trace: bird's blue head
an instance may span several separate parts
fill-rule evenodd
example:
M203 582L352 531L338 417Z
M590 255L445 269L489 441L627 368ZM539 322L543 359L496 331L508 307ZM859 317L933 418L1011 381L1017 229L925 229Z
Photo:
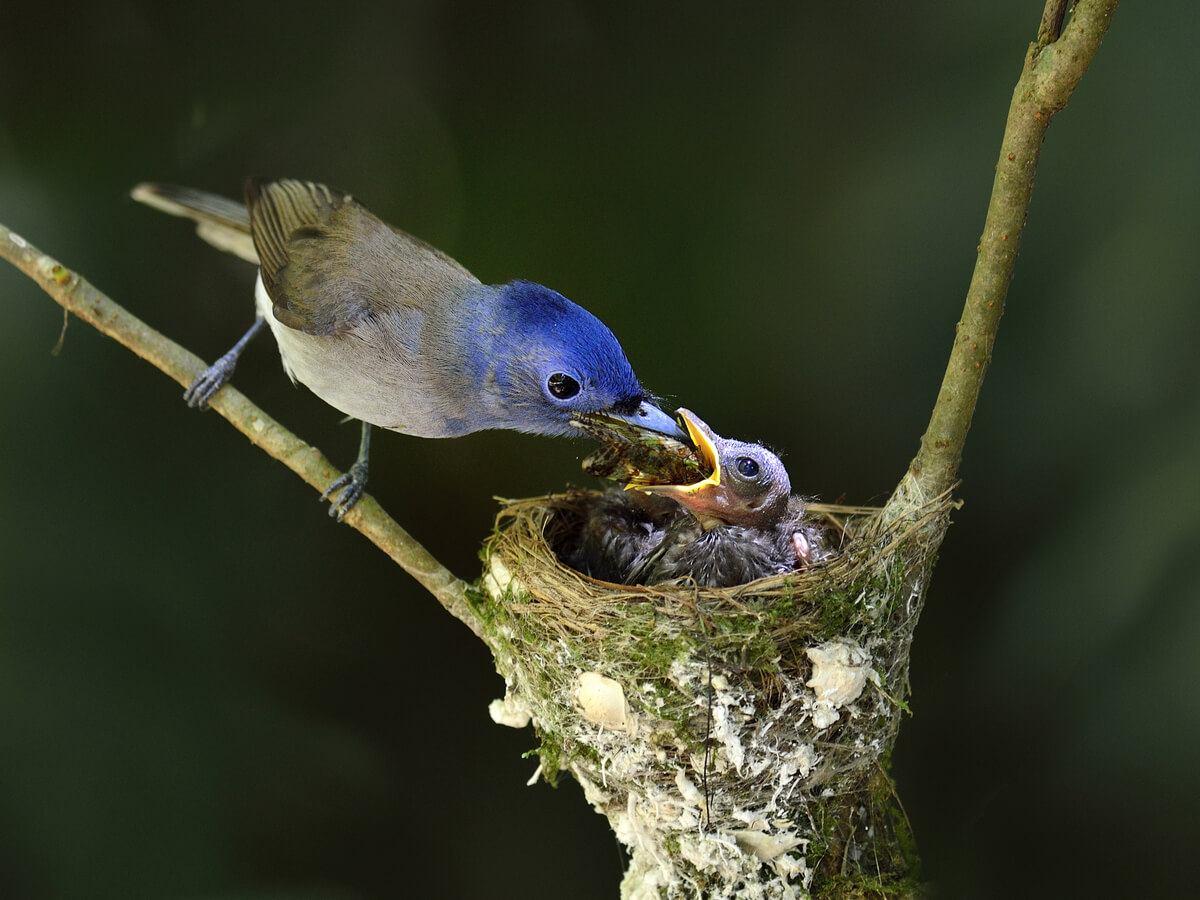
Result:
M675 420L650 402L613 332L592 314L551 289L526 281L515 281L494 289L491 323L480 323L484 341L493 353L489 366L492 383L485 388L493 392L499 426L527 432L557 435L578 434L571 420L586 413L603 413L655 430L681 437L682 433Z

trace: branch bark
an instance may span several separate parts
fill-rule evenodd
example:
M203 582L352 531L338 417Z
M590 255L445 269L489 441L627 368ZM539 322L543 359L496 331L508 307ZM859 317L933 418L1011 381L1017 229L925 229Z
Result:
M1066 106L1068 99L1093 60L1120 0L1080 0L1063 29L1067 0L1047 0L1036 41L1030 45L1011 102L976 263L942 385L919 450L889 507L899 504L908 507L950 488L957 479L963 448L991 356L1030 203L1041 146L1053 116Z
M0 255L26 274L65 309L137 354L185 387L206 367L201 359L129 313L86 280L4 226L0 224ZM432 594L445 609L482 637L480 626L467 601L468 583L454 575L394 520L368 494L342 520L364 535ZM323 455L277 422L230 384L215 395L208 405L265 452L282 463L319 492L340 474Z

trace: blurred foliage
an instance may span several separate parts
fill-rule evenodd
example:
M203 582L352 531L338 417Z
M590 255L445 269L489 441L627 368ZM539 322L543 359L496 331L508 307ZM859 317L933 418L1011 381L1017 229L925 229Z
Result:
M401 2L317 7L121 0L113 4L9 5L0 34L0 218L154 325L210 360L224 351L250 320L252 270L125 196L137 180L172 181L236 195L246 173L316 178L351 191L382 216L447 250L487 282L526 276L558 288L611 324L648 387L694 409L719 431L784 448L795 487L825 500L880 501L898 479L928 418L969 277L1007 104L1042 4L792 4L736 14L715 4ZM481 646L359 536L330 522L312 493L214 417L186 409L174 384L77 322L54 359L61 314L27 279L0 265L0 464L7 480L0 536L0 894L7 897L361 898L433 891L440 897L616 896L620 851L575 788L524 787L534 736L491 725L485 704L504 691ZM1200 339L1197 73L1188 3L1124 5L1096 62L1049 136L1005 321L966 455L962 509L944 547L915 650L913 711L896 751L897 780L932 880L950 897L1171 895L1187 884L1200 782L1194 763L1200 728L1200 583L1193 565L1200 536ZM590 445L504 433L437 442L382 435L374 454L372 493L457 573L471 575L499 495L526 496L588 481L577 466ZM236 382L254 399L336 460L352 460L358 431L283 376L267 340L246 354Z

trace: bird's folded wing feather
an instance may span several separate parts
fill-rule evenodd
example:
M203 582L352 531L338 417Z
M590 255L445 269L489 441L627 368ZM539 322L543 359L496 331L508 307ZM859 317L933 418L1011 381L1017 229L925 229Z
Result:
M271 182L247 181L246 198L264 286L273 302L274 315L282 324L310 334L329 335L344 333L368 315L402 315L406 307L425 313L448 310L479 285L479 281L450 257L427 244L384 223L350 197L319 184L289 180Z

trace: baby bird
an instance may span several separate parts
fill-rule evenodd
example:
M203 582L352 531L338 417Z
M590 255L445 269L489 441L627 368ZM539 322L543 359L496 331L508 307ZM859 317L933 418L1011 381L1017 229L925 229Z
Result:
M634 583L630 578L631 573L659 547L671 524L687 515L675 501L635 491L613 489L593 496L585 511L585 517L578 534L564 547L558 548L563 562L594 579L615 583Z
M613 333L590 313L549 288L526 281L486 286L444 253L378 219L352 197L311 181L250 179L245 184L245 204L185 188L142 183L131 192L135 199L171 214L192 218L202 239L260 266L255 290L257 319L249 331L187 389L185 400L200 409L231 376L240 353L265 322L276 339L286 373L336 409L363 422L359 455L351 470L328 487L323 496L338 495L329 512L339 520L358 500L367 484L370 425L423 437L454 437L489 428L550 435L575 434L580 415L604 416L683 438L676 421L651 403Z
M676 500L692 514L705 531L727 524L766 528L781 520L786 512L790 493L790 479L779 457L761 445L719 437L691 411L682 408L677 411L704 466L711 474L701 480L687 484L650 484L638 486L639 490Z
M760 445L721 438L688 409L677 411L695 445L696 465L709 475L687 483L654 483L664 467L651 465L650 471L631 478L622 466L614 467L634 490L602 494L581 530L578 549L566 561L600 579L634 584L654 584L686 577L705 587L727 587L796 569L820 558L820 531L804 520L805 504L800 497L790 497L790 480L778 456ZM609 455L626 456L619 434L608 442ZM663 443L656 437L650 437L652 447ZM678 468L674 458L665 469Z
M666 533L654 551L628 576L632 583L655 584L685 578L693 580L701 587L731 587L769 576L787 573L815 561L814 546L819 546L816 528L804 521L804 501L798 497L790 499L786 516L770 527L724 524L704 530L694 518L683 517Z
M793 570L810 560L801 556L797 535L808 541L803 520L805 505L800 497L790 497L790 479L779 457L761 445L719 437L689 410L678 410L702 459L713 468L710 477L688 485L646 485L638 490L675 500L691 514L675 521L655 549L630 572L630 581L651 584L687 577L704 587L726 587Z

